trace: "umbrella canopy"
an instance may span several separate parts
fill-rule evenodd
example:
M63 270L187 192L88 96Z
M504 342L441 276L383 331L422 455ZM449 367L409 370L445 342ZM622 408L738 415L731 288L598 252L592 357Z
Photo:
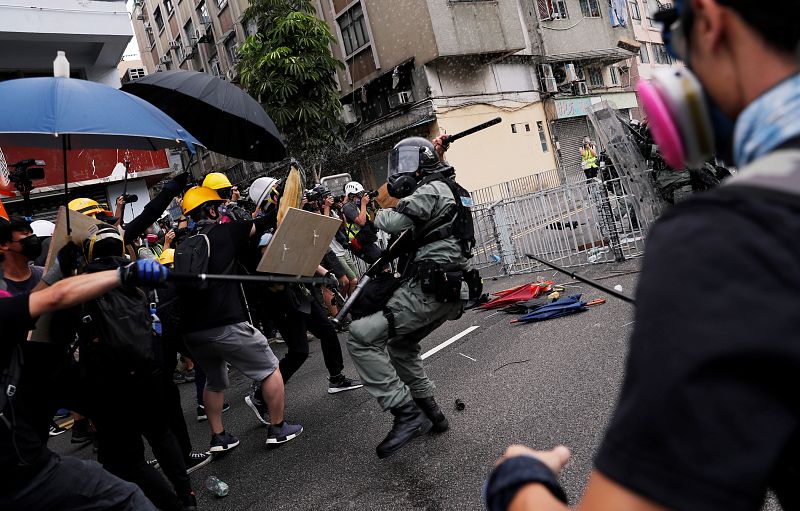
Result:
M478 308L486 310L499 308L514 304L530 300L539 296L548 290L553 283L552 281L540 282L527 284L508 290L501 291L500 295L479 306Z
M229 156L252 161L268 162L282 160L286 155L286 147L274 123L256 100L235 85L206 73L181 70L174 70L152 74L124 85L122 89L149 102L192 131L207 149Z
M581 294L571 296L563 297L549 304L538 307L526 314L511 322L513 323L522 322L535 322L570 315L588 310L586 303L580 300Z
M179 124L152 105L134 96L98 83L72 78L41 77L10 80L0 83L0 145L10 145L55 148L63 148L66 140L62 135L67 135L68 148L117 148L154 150L186 145L193 152L193 145L203 145Z

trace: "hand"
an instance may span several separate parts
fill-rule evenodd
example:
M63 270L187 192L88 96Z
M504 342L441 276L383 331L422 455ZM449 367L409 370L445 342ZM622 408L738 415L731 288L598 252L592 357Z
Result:
M63 275L66 276L71 274L78 269L80 259L82 255L82 251L78 245L71 241L68 241L58 252L56 257L60 268Z
M329 196L324 199L324 206L329 208L333 205L334 201L333 197L331 196Z
M122 194L121 196L117 197L116 202L116 207L119 208L123 206L124 206L125 202L124 197Z
M335 275L331 272L329 272L324 275L325 281L325 285L331 289L335 290L339 288L339 282Z
M234 202L238 201L240 199L241 195L238 189L238 187L234 186L231 189L231 201Z
M571 453L569 449L562 445L557 446L549 451L535 451L523 445L510 445L501 457L495 462L495 467L510 458L521 456L528 456L533 457L541 461L558 476L562 469L570 459Z
M444 160L445 153L449 147L450 142L448 140L449 137L446 135L440 135L433 140L432 143L435 149L440 160Z
M123 285L136 286L159 287L166 281L168 274L167 268L163 266L153 259L140 259L135 262L123 267L119 268L120 280Z
M175 237L175 233L173 229L170 229L165 235L165 242L171 244Z

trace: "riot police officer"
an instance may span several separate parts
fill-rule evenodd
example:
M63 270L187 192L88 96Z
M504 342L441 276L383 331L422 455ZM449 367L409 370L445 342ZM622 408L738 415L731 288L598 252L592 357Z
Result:
M399 285L382 305L383 309L352 321L348 348L365 386L381 407L395 415L392 429L376 450L379 457L384 458L394 453L414 438L429 431L442 432L448 428L448 421L434 399L434 385L426 375L420 355L419 341L446 321L460 317L469 294L464 278L466 264L474 244L474 235L471 215L465 204L469 202L469 194L452 180L454 169L440 160L432 143L422 138L414 137L398 142L389 155L388 193L400 200L394 209L379 210L373 223L380 229L394 235L410 229L413 234L412 250L408 254Z

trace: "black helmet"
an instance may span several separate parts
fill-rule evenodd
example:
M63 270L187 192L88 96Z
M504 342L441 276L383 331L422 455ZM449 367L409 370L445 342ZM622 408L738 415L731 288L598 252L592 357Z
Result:
M418 179L416 174L418 170L422 173L434 172L440 165L440 160L433 144L426 139L419 137L409 137L401 141L394 146L389 155L387 184L389 194L396 198L402 198L412 194L417 185Z

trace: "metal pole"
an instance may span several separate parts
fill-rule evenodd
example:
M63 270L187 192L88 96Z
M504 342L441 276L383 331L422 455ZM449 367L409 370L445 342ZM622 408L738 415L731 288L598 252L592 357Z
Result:
M628 303L635 304L635 300L628 296L591 279L572 272L551 262L544 260L530 254L526 254L526 256L567 275L577 280L585 283Z
M69 203L68 180L67 160L68 142L69 134L63 134L62 139L63 172L64 176L64 192L65 202L64 206L66 210L66 229L68 238L71 234L70 217L68 203Z
M311 284L316 285L325 283L326 279L322 277L303 277L268 275L236 275L214 274L196 274L182 273L171 271L168 275L168 281L186 282L209 281L257 282L264 283L280 283Z

